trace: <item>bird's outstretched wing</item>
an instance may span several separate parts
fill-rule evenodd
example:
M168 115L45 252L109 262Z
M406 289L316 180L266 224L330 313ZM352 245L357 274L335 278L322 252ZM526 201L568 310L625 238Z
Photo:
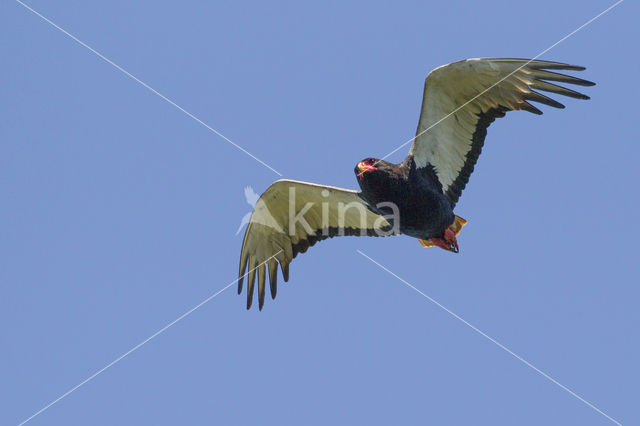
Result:
M367 236L389 236L393 229L389 222L382 216L374 212L356 191L289 180L279 180L270 186L261 196L256 204L244 237L240 258L238 288L238 294L242 291L244 275L248 275L247 310L251 306L253 297L256 271L258 278L258 288L259 308L262 309L265 293L266 273L268 268L271 294L272 298L276 297L277 283L277 264L280 264L284 280L288 281L289 264L298 253L303 253L318 241L331 237L344 235Z
M589 99L588 96L550 82L559 82L592 87L592 82L548 70L582 71L584 67L561 63L535 60L478 58L451 63L435 69L426 77L422 108L416 136L410 151L418 167L433 166L445 193L454 207L469 179L482 148L488 127L496 118L503 117L508 110L524 110L537 114L543 113L527 101L534 101L558 108L565 108L562 104L535 91L539 90L581 99Z

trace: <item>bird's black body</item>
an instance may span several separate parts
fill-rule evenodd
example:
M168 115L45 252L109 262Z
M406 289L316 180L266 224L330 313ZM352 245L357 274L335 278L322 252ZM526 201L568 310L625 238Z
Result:
M417 238L426 239L433 237L441 237L446 229L453 223L455 217L449 199L442 193L442 187L432 166L417 168L412 156L408 156L401 164L395 164L371 158L362 161L371 165L376 168L363 173L356 167L355 171L362 191L362 197L369 203L371 207L387 217L393 217L393 209L388 206L380 206L380 203L393 203L398 209L400 219L399 228L401 233Z

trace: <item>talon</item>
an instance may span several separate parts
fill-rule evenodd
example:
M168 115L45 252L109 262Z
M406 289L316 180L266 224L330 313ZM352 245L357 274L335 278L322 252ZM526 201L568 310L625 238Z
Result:
M453 252L455 253L459 253L459 248L456 237L455 233L449 228L447 228L444 233L443 240L447 242L448 244L448 250Z
M423 247L427 247L436 246L442 248L443 250L450 251L455 253L459 253L459 248L456 237L455 233L452 229L448 229L444 232L443 237L433 237L426 240L418 239Z

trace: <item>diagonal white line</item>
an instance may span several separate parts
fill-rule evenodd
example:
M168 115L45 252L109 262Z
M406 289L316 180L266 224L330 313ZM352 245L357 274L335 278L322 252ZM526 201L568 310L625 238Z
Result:
M153 334L120 356L72 388L70 389L29 417L17 425L21 426L28 422L84 385L144 345L204 305L230 287L238 282L240 278L239 277L207 298ZM246 272L242 277L246 276L278 255L283 250L281 250L254 268Z
M381 158L382 161L387 158L413 141L458 111L484 94L488 91L526 66L530 63L549 51L593 22L623 2L625 0L619 0L607 8L553 44L539 53L533 58L529 60L525 63L481 92L434 123L424 130L420 132Z
M238 149L258 162L278 175L283 176L281 173L224 135L179 105L144 82L108 58L79 39L44 16L20 0L15 1L42 19L105 61L141 85L167 102L191 118L217 135Z
M475 331L535 371L573 396L587 405L614 423L621 426L622 424L608 415L598 408L556 380L530 363L526 360L514 352L461 317L399 276L394 273L386 267L373 259L358 249L356 251L361 255L366 258L379 267L384 270L443 310Z

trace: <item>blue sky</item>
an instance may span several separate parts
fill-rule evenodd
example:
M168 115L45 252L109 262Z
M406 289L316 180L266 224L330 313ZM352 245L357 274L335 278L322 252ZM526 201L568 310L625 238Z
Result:
M598 83L585 91L592 101L564 99L565 111L544 107L544 116L513 112L490 127L483 155L455 211L470 222L459 237L460 255L424 248L412 238L342 238L320 243L291 265L291 279L262 310L245 311L245 299L230 288L32 420L32 425L194 424L261 425L392 424L563 424L604 425L613 423L357 253L359 249L621 423L640 424L637 408L639 342L638 240L640 236L637 160L640 156L637 133L638 3L626 1L541 57L587 66L579 76ZM16 425L235 279L241 240L234 232L250 207L244 200L245 185L261 192L278 176L12 0L1 3L0 192L3 200L0 212L0 349L0 423ZM425 74L440 65L471 56L533 57L614 3L609 1L467 2L321 2L100 2L32 0L29 5L288 177L356 189L353 165L364 157L382 156L411 137L416 129ZM408 148L390 158L400 162Z

